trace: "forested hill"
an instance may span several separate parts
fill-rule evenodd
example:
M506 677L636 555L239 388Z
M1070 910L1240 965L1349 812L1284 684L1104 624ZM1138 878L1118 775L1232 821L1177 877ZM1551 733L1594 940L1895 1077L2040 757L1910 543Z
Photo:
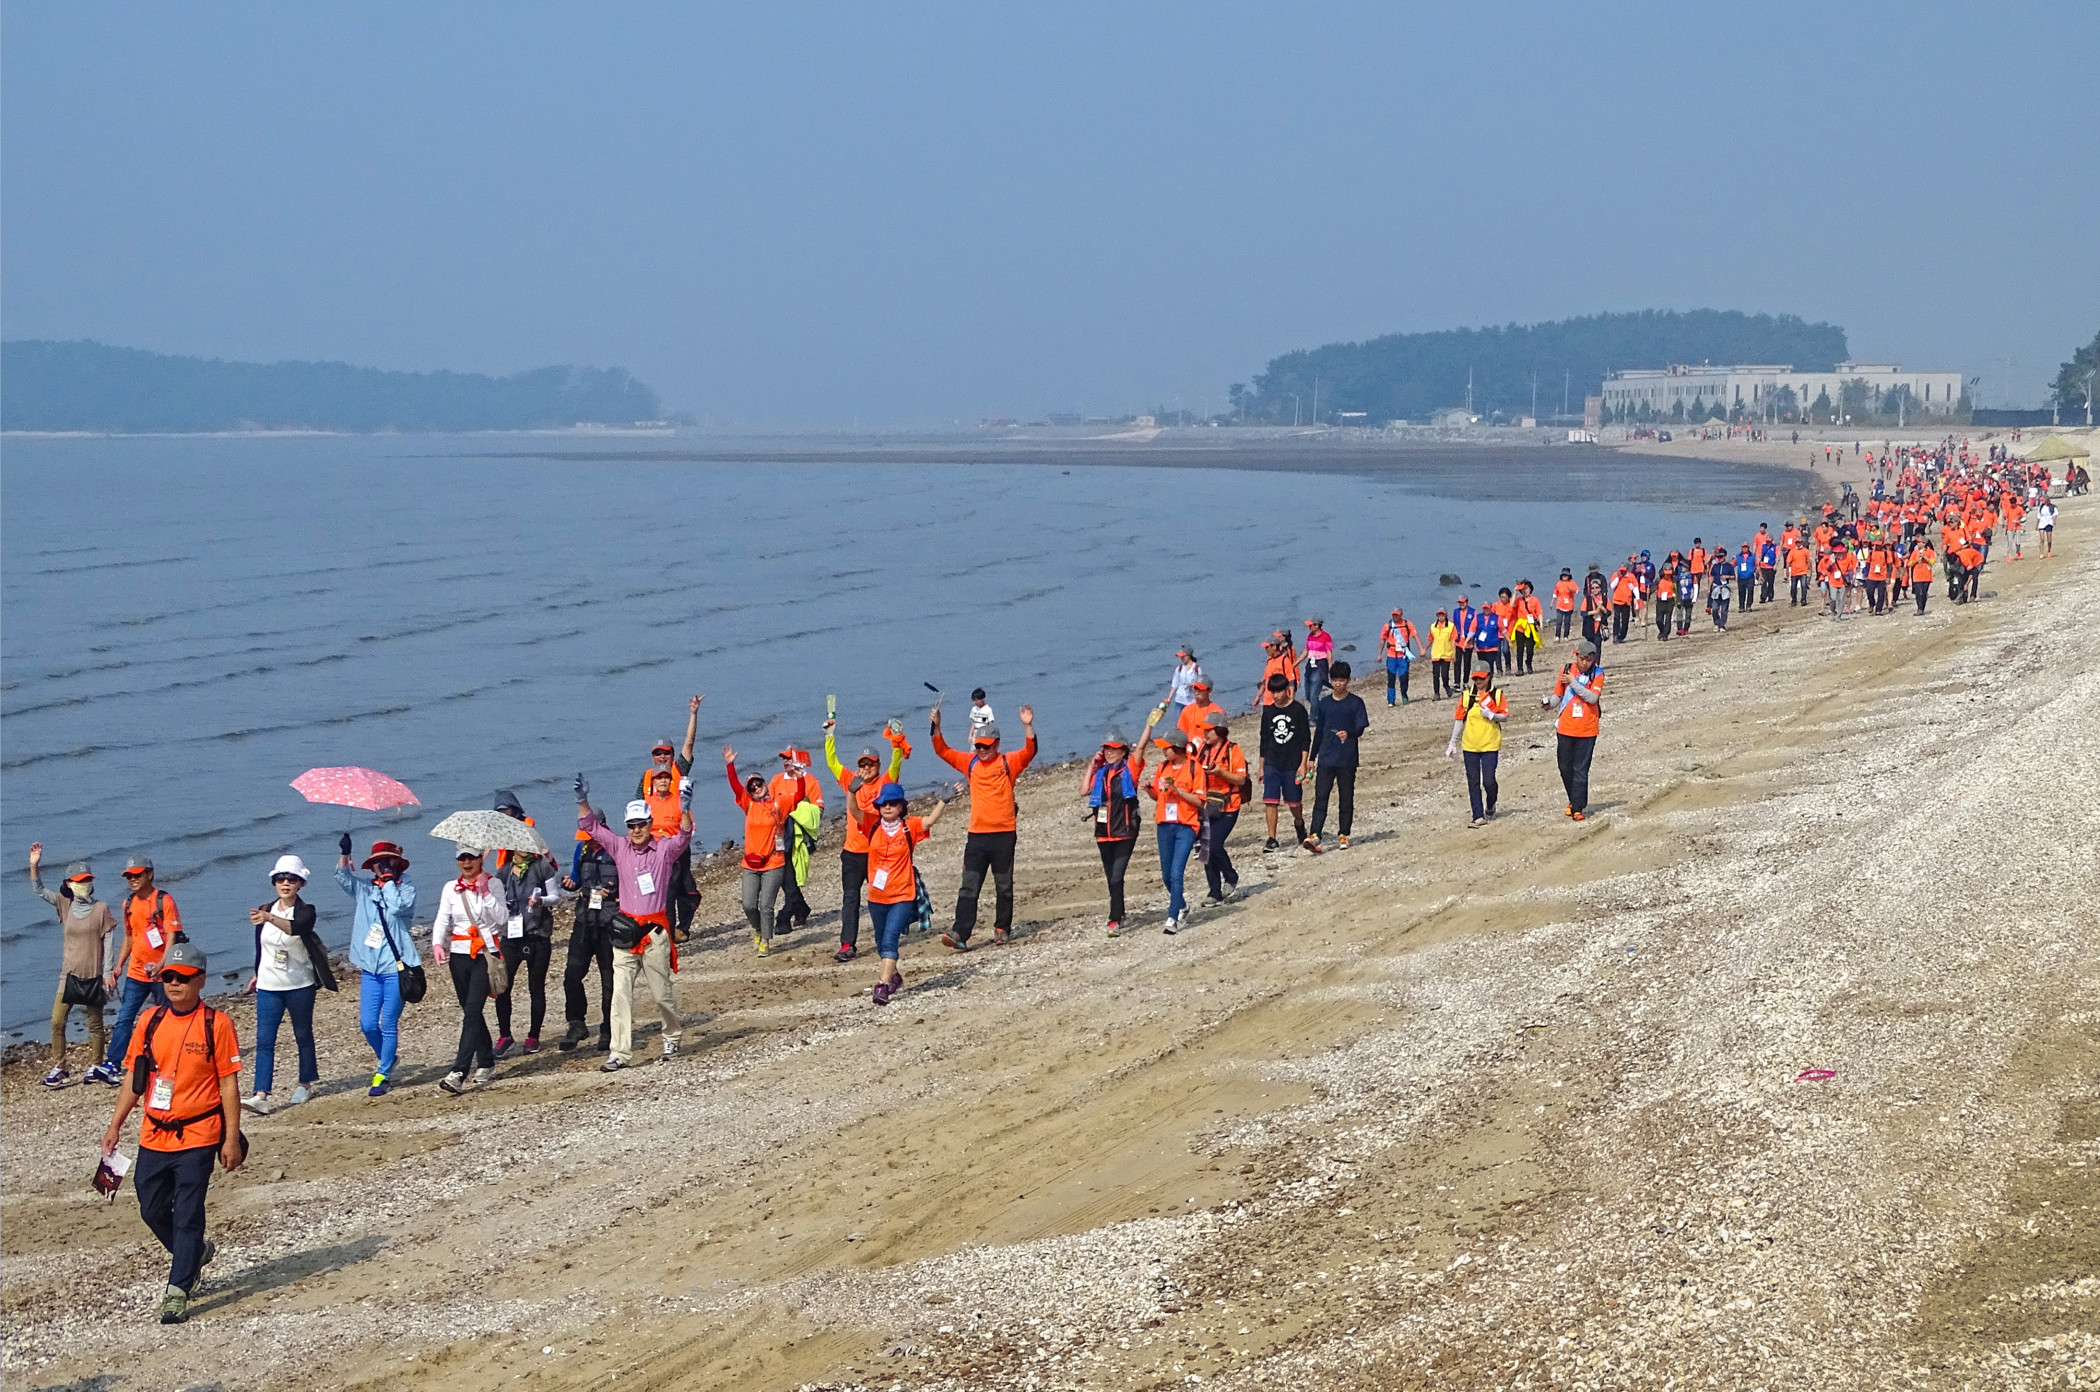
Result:
M1735 311L1699 310L1684 312L1651 310L1524 325L1388 335L1358 343L1339 343L1277 356L1253 382L1253 392L1236 389L1235 402L1250 419L1291 422L1296 394L1298 418L1310 421L1316 386L1320 419L1332 421L1338 412L1365 412L1370 420L1423 419L1439 408L1464 405L1471 372L1473 408L1480 414L1531 415L1536 378L1538 415L1559 412L1565 387L1570 411L1580 412L1583 395L1598 392L1607 371L1705 363L1789 364L1802 371L1826 371L1849 357L1844 329L1790 315L1750 315Z
M470 373L389 371L329 362L242 363L168 355L83 341L18 340L0 345L0 428L27 431L195 432L256 429L447 431L562 427L585 423L626 424L660 417L657 393L620 368L547 367L501 377Z

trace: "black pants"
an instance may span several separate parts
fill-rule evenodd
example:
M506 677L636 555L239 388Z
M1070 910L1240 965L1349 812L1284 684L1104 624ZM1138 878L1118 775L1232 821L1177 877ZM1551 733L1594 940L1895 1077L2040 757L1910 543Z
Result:
M1455 691L1452 675L1452 659L1436 659L1431 661L1433 688L1433 697L1441 697L1451 694Z
M607 929L579 923L573 930L569 940L563 978L566 1021L572 1025L583 1026L587 1017L586 978L595 960L600 984L601 1032L609 1030L612 993L613 950Z
M188 1291L199 1278L205 1230L207 1188L220 1147L215 1144L174 1151L139 1149L133 1175L143 1221L172 1256L168 1284Z
M493 1044L483 1012L490 993L487 965L484 957L452 953L447 959L456 994L463 1013L462 1028L453 1070L462 1074L472 1067L494 1067Z
M1614 604L1611 611L1612 639L1613 643L1623 643L1628 633L1633 613L1632 606L1625 604Z
M1689 594L1680 597L1676 603L1676 633L1681 636L1689 634L1692 620L1693 601Z
M1881 614L1888 605L1888 583L1884 580L1867 580L1866 584L1870 613Z
M1558 734L1557 762L1567 797L1567 804L1574 812L1586 812L1589 793L1589 774L1597 736L1577 736Z
M1754 601L1754 579L1740 576L1736 579L1737 608L1746 613L1752 609Z
M957 939L966 940L975 929L979 894L986 871L990 869L995 881L995 930L1003 931L1011 929L1013 913L1012 879L1017 833L1013 831L997 832L973 832L967 834L953 930Z
M1475 656L1474 650L1468 647L1461 647L1456 650L1455 663L1455 672L1458 686L1463 686L1469 678Z
M1602 641L1605 629L1604 615L1586 612L1582 617L1582 625L1581 630L1583 639L1592 643L1598 643Z
M842 901L841 906L841 945L856 948L860 924L862 895L868 878L868 855L866 851L841 850Z
M1499 751L1463 751L1463 758L1468 785L1470 804L1473 816L1477 820L1493 815L1499 795L1499 787L1496 776L1499 760Z
M1556 610L1554 617L1554 631L1556 639L1565 640L1570 636L1574 614L1573 610Z
M530 1011L530 1028L525 1033L536 1040L540 1034L546 1011L546 979L552 951L552 938L528 936L504 939L502 952L509 976L509 989L495 999L499 1037L512 1037L512 1002L519 976L518 963L525 962Z
M791 862L783 879L784 896L778 915L779 922L794 927L806 925L811 918L811 909L795 880L793 866Z
M1323 833L1330 790L1338 788L1338 832L1347 837L1353 824L1353 802L1356 767L1320 765L1316 770L1314 803L1311 834L1316 838Z
M693 874L690 855L684 855L677 858L672 876L670 903L673 929L683 932L688 930L701 902L701 894Z
M1135 838L1097 842L1109 894L1109 921L1119 924L1125 912L1124 888L1127 870L1136 842Z
M1774 600L1774 593L1777 571L1771 568L1761 568L1758 572L1759 586L1758 599L1760 603L1771 604Z
M1236 869L1233 865L1226 847L1227 839L1235 826L1239 815L1238 811L1207 815L1203 842L1204 866L1209 892L1213 897L1221 895L1223 887L1228 884L1236 887L1239 881Z
M1529 673L1533 671L1533 663L1537 645L1536 640L1526 634L1519 634L1513 638L1514 670L1519 673Z
M1911 587L1916 604L1916 612L1921 615L1925 613L1930 592L1930 582L1914 582Z

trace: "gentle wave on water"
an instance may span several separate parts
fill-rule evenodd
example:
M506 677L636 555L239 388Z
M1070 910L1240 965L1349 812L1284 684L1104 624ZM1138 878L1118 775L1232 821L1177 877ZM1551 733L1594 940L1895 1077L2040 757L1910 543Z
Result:
M718 749L734 742L746 767L772 769L780 741L818 748L826 694L839 695L841 746L856 751L893 715L919 736L932 682L957 699L981 683L1004 722L1024 700L1035 706L1048 760L1075 755L1161 697L1177 645L1201 651L1228 706L1246 705L1260 669L1259 637L1315 613L1364 653L1395 603L1422 622L1456 595L1435 584L1441 571L1493 586L1615 559L1642 545L1749 535L1787 479L1774 471L1568 449L1471 449L1396 456L1168 452L1169 468L1128 450L1103 463L947 445L867 451L836 445L632 449L619 442L524 452L496 438L10 439L0 548L4 847L17 864L39 838L53 876L72 858L94 857L105 890L121 895L120 856L150 854L218 973L252 961L246 909L268 898L267 869L280 850L298 851L322 878L307 891L331 943L347 933L347 901L327 875L339 831L405 840L426 888L443 879L451 848L422 834L440 817L510 787L565 849L572 777L585 770L601 805L625 801L655 739L681 735L687 695L706 691L696 758L700 842L712 846L737 829ZM17 873L0 906L5 1027L44 1018L58 963L56 925ZM286 784L309 766L371 764L409 783L425 806L379 816L305 804ZM123 523L85 535L73 526L80 498L124 499ZM905 779L922 786L947 773L921 745Z

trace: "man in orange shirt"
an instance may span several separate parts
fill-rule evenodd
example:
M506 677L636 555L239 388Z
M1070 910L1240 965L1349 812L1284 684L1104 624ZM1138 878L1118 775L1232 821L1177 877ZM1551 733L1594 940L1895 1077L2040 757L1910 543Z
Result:
M1552 708L1557 704L1557 762L1568 800L1565 815L1578 822L1586 820L1589 774L1600 723L1603 674L1598 668L1598 648L1587 640L1577 645L1574 660L1563 668L1552 692L1542 700L1542 706Z
M1244 752L1230 737L1228 716L1218 709L1206 718L1198 757L1208 776L1206 807L1200 843L1209 891L1206 903L1215 906L1237 898L1239 879L1225 845L1252 785Z
M143 1108L134 1182L144 1222L170 1254L171 1264L160 1316L162 1325L186 1322L188 1302L216 1248L205 1236L206 1197L214 1161L230 1172L241 1166L247 1148L239 1130L238 1078L242 1064L236 1035L225 1015L201 1003L206 955L185 937L157 959L158 981L167 1001L150 1011L123 1059L128 1075L100 1146L105 1173L120 1143L127 1118L135 1108Z
M1790 607L1806 606L1809 602L1809 579L1811 558L1807 547L1802 544L1800 536L1796 533L1788 544L1784 555L1790 588Z
M1207 676L1198 679L1192 687L1193 701L1182 709L1176 723L1194 748L1202 739L1206 722L1212 714L1223 714L1223 708L1212 699L1212 686Z
M144 1008L168 1003L157 982L163 957L182 932L182 920L173 898L155 886L153 861L148 857L136 854L128 860L122 873L129 890L118 916L123 938L104 986L114 994L122 980L116 1021L103 1062L87 1072L87 1080L116 1086L120 1081L120 1068L130 1044L135 1023Z
M981 725L974 731L972 752L967 755L950 747L943 738L939 705L930 714L931 743L935 755L964 774L970 808L954 924L941 942L954 951L966 951L976 924L979 891L988 868L995 879L995 943L1010 942L1013 913L1013 868L1017 837L1016 779L1035 757L1038 749L1031 705L1020 706L1019 715L1027 738L1021 751L1001 754L999 733L995 725Z

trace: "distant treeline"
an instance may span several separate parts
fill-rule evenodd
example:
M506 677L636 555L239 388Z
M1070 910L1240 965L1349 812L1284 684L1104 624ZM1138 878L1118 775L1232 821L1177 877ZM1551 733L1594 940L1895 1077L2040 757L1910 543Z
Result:
M388 371L330 362L241 363L161 354L85 341L19 340L0 345L0 429L45 431L198 432L250 429L307 429L364 432L554 428L586 423L623 424L659 418L658 394L620 368L545 367L504 377L470 373Z
M1650 310L1536 324L1389 335L1358 343L1340 343L1278 356L1247 386L1233 385L1234 409L1247 419L1286 423L1318 419L1333 422L1341 412L1361 412L1374 424L1393 419L1423 420L1439 409L1466 405L1470 373L1472 408L1483 417L1532 415L1546 416L1561 412L1580 413L1584 395L1598 393L1607 371L1706 363L1788 364L1800 371L1828 371L1849 357L1844 329L1790 315L1750 315L1735 311L1699 310L1684 312Z

